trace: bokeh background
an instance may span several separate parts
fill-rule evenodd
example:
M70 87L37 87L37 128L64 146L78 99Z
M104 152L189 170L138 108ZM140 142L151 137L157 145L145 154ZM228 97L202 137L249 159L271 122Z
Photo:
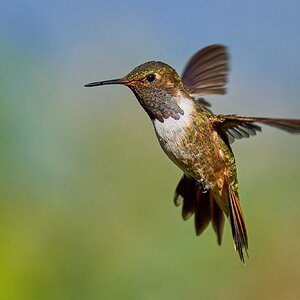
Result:
M2 0L0 12L0 100L1 171L0 176L0 299L300 299L300 207L299 203L300 137L264 127L264 134L237 142L233 145L238 165L241 201L245 214L250 238L249 259L244 267L233 250L229 224L226 224L222 247L218 247L211 226L199 237L194 236L193 221L182 222L179 208L173 207L172 196L181 173L166 157L157 143L151 123L129 90L120 86L89 89L82 88L85 83L122 76L142 62L153 59L166 61L181 72L185 63L194 52L211 43L228 44L231 55L231 71L228 96L222 97L209 97L215 112L248 115L300 118L300 34L300 1L123 1L28 1Z

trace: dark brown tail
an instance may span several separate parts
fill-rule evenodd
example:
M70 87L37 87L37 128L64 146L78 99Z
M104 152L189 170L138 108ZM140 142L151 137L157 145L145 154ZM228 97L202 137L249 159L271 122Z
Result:
M244 255L243 251L244 249L248 257L248 253L247 251L248 247L248 241L246 227L245 225L243 213L239 202L238 193L232 189L230 185L228 185L229 212L229 216L231 224L232 234L234 242L234 246L239 255L241 260L244 262Z
M194 213L195 217L195 224L196 234L200 235L206 228L211 220L212 221L212 225L217 236L217 241L219 245L221 245L224 222L224 215L222 211L215 200L212 189L203 194L198 183L192 178L183 175L176 189L174 197L174 202L176 206L182 206L182 216L184 220L189 219ZM244 257L244 250L247 255L248 243L247 233L242 210L239 202L238 193L229 184L226 188L226 194L228 198L229 208L228 216L230 220L235 249L238 253L242 262L245 262Z
M219 207L215 201L214 196L212 191L210 190L205 193L202 192L200 187L198 183L192 178L183 175L176 189L174 197L174 202L176 206L182 206L182 216L184 220L189 219L195 213L195 224L196 234L199 235L203 232L208 225L211 220L215 232L217 236L217 241L220 246L221 243L224 224L224 216L222 211Z

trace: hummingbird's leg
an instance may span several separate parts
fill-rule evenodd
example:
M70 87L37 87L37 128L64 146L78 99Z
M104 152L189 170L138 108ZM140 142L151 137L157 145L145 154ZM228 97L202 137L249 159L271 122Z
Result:
M206 184L204 178L202 177L201 179L196 182L199 184L197 184L200 189L202 193L207 193L210 188L210 186Z

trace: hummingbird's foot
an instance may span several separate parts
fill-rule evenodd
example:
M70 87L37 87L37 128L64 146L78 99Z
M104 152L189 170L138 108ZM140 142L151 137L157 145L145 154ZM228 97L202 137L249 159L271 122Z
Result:
M206 184L204 178L201 178L201 179L197 181L198 185L198 186L200 189L202 193L207 193L209 191L210 187L210 186Z

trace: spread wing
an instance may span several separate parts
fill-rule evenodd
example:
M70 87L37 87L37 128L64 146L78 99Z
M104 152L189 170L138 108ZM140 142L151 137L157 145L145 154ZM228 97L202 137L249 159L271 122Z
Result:
M300 134L300 119L287 119L271 118L249 117L244 117L233 115L216 115L212 117L214 126L218 133L231 144L235 139L240 139L245 137L249 137L256 134L256 132L261 131L261 127L254 123L260 123L268 125L285 131L289 133L296 134Z
M190 59L185 68L182 75L182 79L185 87L189 94L196 99L198 99L206 95L221 95L226 93L226 87L229 68L229 57L227 52L227 48L222 45L211 45L204 48L199 51ZM200 99L201 103L210 106L204 99Z

